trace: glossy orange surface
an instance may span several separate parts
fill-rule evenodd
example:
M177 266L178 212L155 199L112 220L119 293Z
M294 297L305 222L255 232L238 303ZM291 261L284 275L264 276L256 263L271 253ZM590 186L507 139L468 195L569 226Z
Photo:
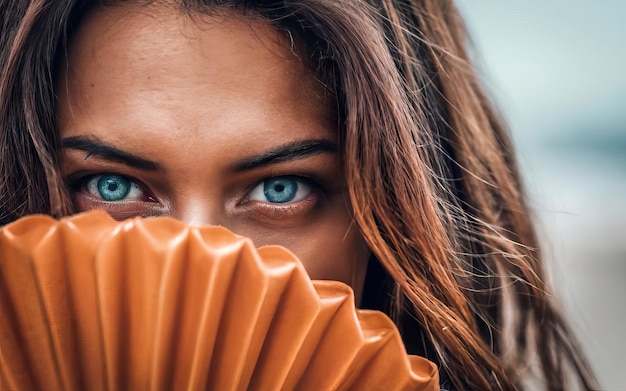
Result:
M407 355L393 322L382 313L355 309L352 289L336 281L311 281L299 261L288 251L276 245L255 249L250 240L235 235L222 227L191 227L170 218L134 219L118 223L102 212L90 212L59 221L43 216L29 216L0 229L0 389L18 390L406 390L439 390L436 366L425 359Z

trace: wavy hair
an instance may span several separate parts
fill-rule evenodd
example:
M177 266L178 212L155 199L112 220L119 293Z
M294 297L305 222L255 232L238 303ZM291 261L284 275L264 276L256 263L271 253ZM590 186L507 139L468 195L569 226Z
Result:
M400 328L409 352L426 356L439 364L444 388L521 390L531 377L545 390L567 389L566 380L571 377L584 389L598 388L592 373L567 323L552 300L508 132L479 83L467 53L467 33L451 0L294 0L242 1L183 0L162 2L187 14L228 12L266 20L290 36L295 48L336 100L345 177L355 218L372 252L364 289L363 306L381 309L392 316ZM100 6L123 6L125 1L52 0L0 0L0 224L5 224L27 214L44 213L59 217L73 212L68 189L58 167L58 136L55 124L55 67L66 57L66 46L85 12Z

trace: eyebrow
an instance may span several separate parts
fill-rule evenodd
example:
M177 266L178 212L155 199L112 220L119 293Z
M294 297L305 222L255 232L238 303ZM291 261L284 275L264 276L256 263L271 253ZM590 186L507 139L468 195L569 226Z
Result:
M249 170L276 163L300 159L310 156L325 153L336 153L338 148L336 144L327 140L301 140L282 145L276 148L254 156L248 157L237 162L233 166L233 171L237 172ZM153 161L140 157L119 149L96 138L83 136L72 136L61 140L61 144L62 148L79 150L87 152L83 160L86 160L92 156L96 156L108 160L124 164L131 167L146 171L158 171L162 169L161 165Z
M246 158L234 164L233 168L236 172L249 170L276 163L301 159L306 157L323 153L336 153L338 148L336 144L329 140L302 140L289 143L280 146L276 148L257 155Z
M86 160L93 155L110 161L121 163L125 165L145 171L158 171L162 169L161 165L155 162L132 154L114 147L96 138L81 136L73 136L61 140L61 144L62 148L79 150L87 152L83 160Z

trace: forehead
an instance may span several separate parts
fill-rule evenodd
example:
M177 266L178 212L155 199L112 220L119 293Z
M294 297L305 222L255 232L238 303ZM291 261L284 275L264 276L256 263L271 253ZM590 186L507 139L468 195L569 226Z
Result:
M184 53L186 49L192 49L194 53L210 62L215 62L223 50L233 57L233 62L244 59L262 58L268 60L273 56L273 62L298 61L297 57L288 44L287 39L262 18L244 17L234 13L224 11L208 14L195 13L191 14L184 13L172 7L159 5L143 6L131 5L129 6L105 7L94 8L85 16L70 43L70 64L86 60L106 60L112 55L116 57L123 53L127 62L144 58L148 55L156 60L166 58L170 61L160 64L174 66L171 55ZM231 46L248 50L230 50Z
M289 39L263 20L244 19L236 15L185 15L172 8L164 6L95 9L85 18L70 44L67 59L61 68L60 81L58 87L57 122L61 138L89 135L142 155L167 159L181 169L190 169L173 151L180 150L199 156L210 151L216 156L235 156L247 151L253 152L300 139L336 138L336 121L330 112L323 89L292 49Z
M324 90L294 50L288 36L280 32L263 19L244 18L234 14L186 15L168 6L96 8L86 16L70 42L67 59L62 64L57 86L59 127L64 135L77 129L77 121L85 131L85 126L96 127L106 123L109 130L117 128L116 118L123 119L126 123L141 122L145 128L160 129L149 124L151 120L187 131L194 129L207 135L207 120L212 124L213 135L223 121L232 123L236 116L249 118L251 123L234 124L241 127L263 123L272 124L272 118L282 118L286 121L274 121L276 126L287 125L292 132L298 128L298 116L324 122L324 129L335 128Z
M286 76L273 82L284 81L284 88L294 78L304 78L309 72L296 54L288 37L280 33L266 21L260 18L242 17L236 14L223 12L209 15L201 14L184 14L170 6L147 6L103 7L91 11L81 23L69 46L69 55L61 68L62 73L70 73L74 78L88 72L93 80L97 75L93 68L104 67L109 70L105 77L114 77L121 71L123 75L145 65L147 58L151 60L151 73L170 72L193 74L202 71L209 74L218 72L223 74L227 71L236 71L239 75L257 78L271 74L265 71L276 66Z

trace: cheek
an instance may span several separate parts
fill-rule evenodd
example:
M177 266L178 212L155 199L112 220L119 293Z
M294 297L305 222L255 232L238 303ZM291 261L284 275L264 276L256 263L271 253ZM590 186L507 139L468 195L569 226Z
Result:
M320 280L334 280L343 282L352 287L355 293L355 301L359 304L369 255L369 251L356 225L329 225L318 228L306 237L306 241L299 241L287 247L299 257L305 267L311 279Z
M283 230L262 229L245 224L223 224L228 228L240 235L251 238L257 247L268 245L279 245L288 249L297 256L304 266L310 278L316 280L331 280L340 281L352 287L355 294L355 302L359 304L370 252L367 247L357 225L352 223L343 203L342 208L332 208L316 218L294 228Z

